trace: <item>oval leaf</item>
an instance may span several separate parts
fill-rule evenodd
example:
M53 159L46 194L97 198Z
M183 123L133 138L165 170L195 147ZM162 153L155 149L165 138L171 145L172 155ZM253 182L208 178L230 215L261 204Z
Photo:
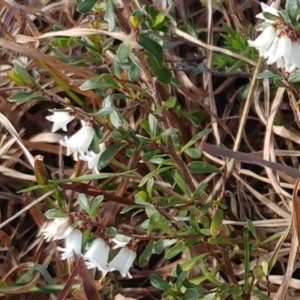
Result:
M187 167L191 172L196 173L217 173L221 174L222 172L216 167L212 165L205 162L195 161L197 162L191 162L191 163L187 165Z
M214 215L212 221L210 229L211 235L214 237L218 235L222 227L223 219L223 210L218 208Z
M138 37L138 39L141 44L151 55L155 60L159 68L162 68L163 66L163 49L161 45L157 42L151 39L148 35L142 34L141 33Z

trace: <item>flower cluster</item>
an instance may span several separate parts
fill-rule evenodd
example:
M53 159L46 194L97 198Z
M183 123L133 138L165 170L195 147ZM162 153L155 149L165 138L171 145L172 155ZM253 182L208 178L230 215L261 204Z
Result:
M46 228L42 230L45 239L49 242L52 237L55 240L65 239L65 248L61 247L56 247L61 253L61 259L64 260L73 256L74 253L81 256L85 259L87 269L96 268L103 273L103 277L109 272L117 270L121 273L122 276L132 278L132 276L129 271L136 257L137 252L128 247L128 243L130 242L131 238L124 236L120 236L111 240L117 245L113 249L122 247L121 249L111 261L109 262L110 247L105 238L95 238L92 243L85 253L84 255L82 252L82 234L80 230L71 228L68 218L55 218Z
M99 173L98 166L99 158L106 148L104 143L99 143L100 152L96 153L88 150L93 140L95 134L95 130L91 121L87 122L87 123L82 121L83 125L81 129L69 138L66 136L59 142L62 146L66 147L66 151L67 155L74 154L74 159L77 160L79 159L83 161L86 161L89 169L93 169L94 173ZM69 109L64 111L58 110L53 112L53 115L45 117L46 119L54 123L53 124L52 132L55 132L60 129L67 131L67 127L68 123L72 121L75 117L74 113Z
M273 64L276 62L278 68L283 68L287 72L293 72L296 68L300 68L300 58L299 54L300 48L300 40L295 32L287 23L275 7L275 3L269 6L261 2L262 12L256 16L256 17L265 21L260 25L262 32L254 41L250 40L248 42L251 47L255 47L259 52L259 55L267 59L267 64ZM268 14L272 15L272 19L268 19Z

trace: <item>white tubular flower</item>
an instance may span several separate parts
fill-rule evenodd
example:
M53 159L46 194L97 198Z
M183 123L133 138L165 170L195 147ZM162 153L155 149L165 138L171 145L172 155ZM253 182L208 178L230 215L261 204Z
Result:
M80 154L79 159L87 162L88 164L88 169L93 169L98 166L98 162L101 154L101 152L100 152L96 154L96 153L92 151L88 151L87 154Z
M86 263L87 268L89 269L97 267L103 274L104 277L109 270L107 265L110 248L103 239L99 238L96 238L93 242L91 246L86 253L84 257L87 260Z
M77 254L81 255L82 238L82 234L80 230L76 229L74 230L72 230L70 234L66 237L66 246L65 248L59 247L57 247L58 250L62 252L61 257L62 260L64 260L70 257L73 257L73 251Z
M67 147L67 155L69 155L78 151L81 153L83 153L87 151L93 139L95 131L92 125L88 123L87 125L82 127L79 131L69 138L69 140L66 136L65 139L60 141L60 145Z
M67 111L54 111L52 116L46 116L46 119L54 123L52 128L52 132L56 132L58 130L62 128L65 131L67 131L67 124L72 121L75 117L74 113L71 110Z
M259 55L262 56L264 56L265 52L270 48L276 37L276 28L273 28L275 27L271 25L267 27L266 27L263 31L254 41L248 40L248 44L252 47L254 47L259 51Z
M300 44L297 42L292 42L292 54L291 52L292 59L292 63L293 63L295 67L300 68L300 57L299 52L300 54ZM290 72L292 72L291 70Z
M263 14L264 13L269 13L275 16L279 17L279 12L275 7L276 5L274 1L270 6L262 2L261 3L262 13L257 14L256 17L257 18L262 19L269 23L274 23L274 21L269 19L266 19Z
M126 247L125 247L120 250L120 251L109 264L110 271L113 271L118 270L121 274L124 277L129 276L127 277L132 278L132 276L129 272L129 270L135 259L137 254L136 252Z
M72 231L70 221L69 223L69 218L65 217L63 218L56 218L43 229L41 231L43 235L48 243L51 239L56 240L63 239L67 237L70 233Z
M269 57L268 58L267 64L272 64L276 62L278 62L278 66L282 67L283 59L286 65L290 64L292 61L292 42L288 36L286 35L281 35L280 37L276 37L276 38L273 43L269 50L265 53L265 57Z
M98 153L97 154L92 151L87 152L87 154L80 154L79 159L84 160L82 161L87 161L89 170L90 169L94 169L95 173L99 173L98 169L98 165L99 159L101 155L104 151L106 148L105 143L101 143L99 144L100 152Z
M120 234L118 234L113 238L110 240L116 244L113 248L113 249L122 248L126 246L131 240L132 239L131 237Z

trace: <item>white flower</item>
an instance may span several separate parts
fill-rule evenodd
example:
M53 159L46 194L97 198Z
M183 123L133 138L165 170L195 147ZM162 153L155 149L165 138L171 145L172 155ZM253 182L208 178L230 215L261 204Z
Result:
M71 226L69 219L70 218L64 217L62 218L55 218L51 223L47 225L47 227L41 230L42 234L48 243L51 239L56 240L63 239L67 237L70 233L72 231Z
M126 247L125 247L120 250L120 251L109 264L110 271L113 271L118 270L121 274L124 277L129 276L127 277L132 278L132 276L129 272L129 270L135 259L137 254L136 252Z
M299 56L300 50L300 44L297 42L292 42L292 49L291 53L292 61L292 66L294 66L294 69L286 70L288 72L292 72L296 67L299 68L300 68L300 54Z
M67 124L72 121L75 117L74 112L73 114L71 110L67 111L54 111L52 116L46 116L46 119L54 123L52 128L52 132L56 132L58 130L62 128L65 131L67 131Z
M116 244L113 248L113 249L122 248L126 246L131 240L132 239L131 237L120 234L116 234L116 236L112 239L110 240L112 241Z
M269 58L268 59L267 64L272 64L276 62L278 62L278 67L282 67L283 63L282 58L285 62L285 64L289 64L292 60L292 42L288 36L286 35L281 35L280 37L276 37L272 45L269 50L265 52L264 56Z
M58 250L62 252L61 257L62 260L64 260L68 258L73 256L73 251L77 254L81 255L82 238L82 234L80 230L76 229L75 229L71 231L71 232L66 238L66 246L65 248L59 247L57 247Z
M262 56L264 56L265 52L270 48L276 37L276 28L275 28L271 25L267 27L263 30L263 31L254 41L248 40L248 44L252 47L254 47L259 51L259 55Z
M69 155L78 151L81 153L83 153L87 151L93 139L95 131L92 125L93 124L86 124L88 125L82 127L79 131L69 138L65 137L65 140L61 140L60 143L63 146L67 147L67 155Z
M94 169L96 173L99 173L98 169L98 165L99 159L101 155L104 151L106 148L105 143L101 143L99 144L100 152L96 154L96 153L92 151L88 151L87 154L82 153L81 155L80 153L79 159L83 160L88 162L88 168L90 169Z
M263 14L264 13L269 13L275 16L279 17L279 11L275 8L276 6L275 2L272 3L271 6L269 6L266 4L262 2L261 3L262 13L257 14L256 17L257 18L265 20L265 21L270 23L274 23L274 21L269 19L266 19Z
M100 238L96 238L93 242L91 246L88 250L85 255L86 263L88 269L97 267L103 273L104 277L109 270L107 265L110 248L103 239Z

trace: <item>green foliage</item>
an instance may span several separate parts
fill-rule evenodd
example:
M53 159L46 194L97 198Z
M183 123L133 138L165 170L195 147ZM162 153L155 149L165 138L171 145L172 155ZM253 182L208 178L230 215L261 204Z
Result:
M223 171L227 167L226 160L222 167L217 159L214 163L201 148L202 142L211 141L215 138L206 108L199 96L199 103L192 103L193 97L184 94L187 89L170 67L177 62L169 62L169 50L174 46L172 28L175 22L166 10L159 11L154 5L144 5L139 7L123 20L130 28L131 33L123 34L118 7L113 0L109 0L99 3L93 0L78 1L77 11L88 24L87 28L107 28L104 33L79 37L58 36L48 41L48 49L52 55L70 68L57 74L44 67L51 82L50 90L36 79L30 69L17 62L8 74L12 84L17 85L18 90L8 97L8 101L20 104L31 101L42 101L60 104L65 112L69 107L76 116L77 122L71 130L76 130L80 120L92 120L95 131L92 143L86 153L77 153L78 162L74 162L64 177L59 180L55 173L48 181L19 191L25 193L44 189L53 190L51 197L53 205L44 215L50 219L68 216L75 219L74 224L84 232L83 249L99 235L109 244L112 238L128 244L128 248L137 251L137 259L134 265L143 274L152 274L144 281L161 291L167 300L196 300L243 299L244 294L256 294L259 299L268 299L256 286L252 287L250 277L260 281L269 275L278 258L275 254L271 261L257 260L253 267L253 259L268 252L267 244L277 240L284 232L279 232L266 236L262 241L253 221L248 220L244 225L243 238L244 244L235 241L241 238L242 230L235 232L232 225L227 225L228 213L232 214L225 191L231 182ZM253 60L258 58L256 51L249 47L245 36L223 23L226 33L214 34L214 44ZM231 73L246 66L245 61L215 51L213 61L216 68L227 67L226 72ZM102 145L106 148L101 154L96 167L100 174L89 174L88 166L80 156L92 151L99 154ZM259 74L256 79L269 79L274 85L287 87L280 73L271 67ZM177 27L195 38L206 40L206 33L199 33L190 16ZM227 270L234 272L234 265L225 260L234 255L244 268L243 283L237 282L237 277L230 278ZM150 268L159 259L164 260L164 267L173 264L174 268L162 276ZM287 1L286 8L291 22L295 23L298 8L295 1ZM248 83L239 92L237 99L245 99L251 87ZM25 284L33 278L31 269L20 278L20 284ZM289 83L299 83L299 70L289 75ZM37 270L50 285L50 277L41 268ZM215 183L222 179L222 188L215 192ZM76 260L75 272L85 269ZM103 280L103 284L110 284L114 289L116 282ZM215 9L222 12L223 6L213 4ZM62 30L61 25L54 25L54 31ZM60 161L59 171L65 169ZM222 124L224 131L228 130L227 125ZM251 73L253 66L247 66ZM251 37L251 27L247 33Z
M66 214L63 212L59 210L55 209L52 209L48 210L45 214L46 218L51 219L57 218L61 218L66 217Z
M285 8L288 16L290 20L292 26L298 25L297 24L297 16L299 12L298 10L299 6L299 4L297 0L287 0L285 4Z
M98 0L84 0L77 6L76 10L81 13L88 13L93 8L97 1Z
M222 23L223 28L227 31L227 34L220 33L217 39L224 38L224 48L233 52L243 55L243 56L254 60L258 60L258 56L253 48L249 46L246 38L241 34L237 32L230 27L226 23ZM240 68L244 66L245 63L242 61L227 55L220 53L215 53L213 60L214 65L217 69L226 67L231 66L227 73L233 72ZM248 35L251 36L252 27L248 28Z

